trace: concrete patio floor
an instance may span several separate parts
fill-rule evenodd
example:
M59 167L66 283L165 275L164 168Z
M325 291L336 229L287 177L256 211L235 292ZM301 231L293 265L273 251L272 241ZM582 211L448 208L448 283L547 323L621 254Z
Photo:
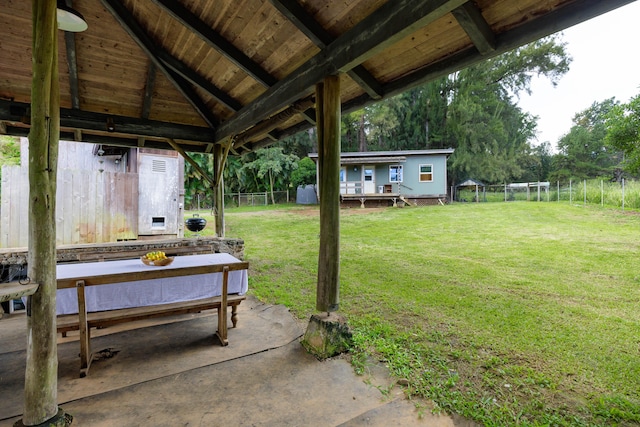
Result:
M428 426L467 427L475 424L459 418L432 415L428 409L418 411L389 376L383 365L372 363L367 375L357 376L345 356L319 361L307 353L299 343L304 327L282 306L265 305L250 296L239 308L239 327L229 330L229 345L221 348L214 337L216 314L211 312L138 322L92 331L92 350L98 354L85 378L79 378L78 336L59 337L58 347L59 363L58 399L60 406L74 417L73 426L404 426ZM0 426L11 426L20 419L23 408L26 318L23 311L0 318Z

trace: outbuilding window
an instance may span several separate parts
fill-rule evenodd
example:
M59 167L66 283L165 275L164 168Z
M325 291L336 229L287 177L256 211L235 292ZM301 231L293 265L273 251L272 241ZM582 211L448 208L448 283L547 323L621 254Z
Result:
M419 166L419 181L422 182L429 182L433 181L433 175L432 171L433 169L433 165L431 164L422 164L420 165Z
M389 168L389 182L394 183L404 182L403 181L403 166L399 165L390 165Z

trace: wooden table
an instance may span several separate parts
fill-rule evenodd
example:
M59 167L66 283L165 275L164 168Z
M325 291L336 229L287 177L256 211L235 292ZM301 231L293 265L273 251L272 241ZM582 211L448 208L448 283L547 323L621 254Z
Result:
M228 254L207 254L199 255L180 256L175 258L171 265L159 267L145 265L138 259L72 264L58 264L57 269L57 285L58 291L76 287L77 296L80 341L81 377L87 374L92 358L90 347L90 333L87 321L87 313L92 310L87 308L87 287L131 282L133 287L139 284L154 284L154 279L161 279L217 273L222 273L222 285L220 295L221 301L218 318L218 329L216 333L222 345L227 345L227 300L229 276L229 271L248 270L248 264ZM112 310L118 310L115 306Z

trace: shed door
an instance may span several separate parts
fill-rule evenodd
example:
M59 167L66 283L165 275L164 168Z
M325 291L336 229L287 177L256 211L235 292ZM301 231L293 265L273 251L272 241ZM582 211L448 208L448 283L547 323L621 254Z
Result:
M363 168L363 188L364 194L372 194L376 192L375 179L375 167L371 165L364 165Z
M178 231L178 211L179 197L178 193L179 183L178 159L174 157L160 156L145 154L140 154L139 159L139 222L138 235L176 235Z

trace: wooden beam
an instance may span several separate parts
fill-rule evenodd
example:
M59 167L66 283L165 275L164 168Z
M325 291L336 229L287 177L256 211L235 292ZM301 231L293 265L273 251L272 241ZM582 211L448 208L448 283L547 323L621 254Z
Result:
M453 15L482 55L488 54L494 51L496 47L495 36L491 29L478 8L473 2L470 1L452 11Z
M241 134L236 137L234 147L239 147L244 145L250 141L248 140L271 131L281 124L297 114L300 114L304 112L315 104L314 100L311 97L298 102L291 107L284 110L270 118L259 123L249 129L248 131ZM274 138L267 137L272 140L274 140Z
M61 127L68 128L76 128L88 131L106 131L106 125L108 117L113 120L117 133L154 138L171 138L210 143L213 139L214 133L212 129L205 127L179 124L122 116L117 116L71 109L60 109ZM0 100L0 121L15 122L22 122L24 116L31 108L31 104Z
M75 109L80 109L78 74L76 49L75 42L75 32L64 32L65 45L69 77L70 92L72 108ZM65 0L65 5L72 9L72 0Z
M264 86L269 87L276 83L277 79L271 75L258 64L252 60L208 25L198 18L195 14L178 2L171 0L152 0L165 10L177 20L199 37L206 43Z
M142 112L141 113L141 118L146 119L150 118L149 117L153 98L153 94L157 72L157 68L152 60L150 62L147 71L147 75L143 100Z
M208 93L212 97L221 104L230 110L234 112L238 111L242 106L242 104L218 88L205 77L194 71L181 61L177 59L162 49L156 49L154 54L165 66L184 79Z
M155 43L140 26L123 4L116 0L101 0L103 5L114 17L118 22L160 70L164 73L167 78L182 94L185 98L205 121L210 127L215 128L217 121L206 104L188 84L173 71L166 66L164 61L159 58L156 54L160 50L155 47ZM170 55L166 54L164 60L168 60Z
M317 311L328 312L338 311L339 305L339 282L340 254L339 250L340 224L340 183L339 179L340 165L340 76L327 76L319 87L315 98L320 99L317 111L322 111L318 119L319 127L318 131L319 135L318 160L320 169L319 173L320 213L320 239L318 265L318 275L316 305Z
M346 72L406 36L445 15L455 8L465 3L466 0L398 0L385 4L330 44L324 51L318 54L266 91L250 104L244 107L233 117L220 125L216 131L215 142L220 142L231 135L241 132L298 99L308 95L316 84L326 76L339 72Z
M273 6L289 20L313 42L317 46L322 49L326 48L330 43L334 41L334 37L309 15L303 7L295 0L270 0ZM380 99L383 95L382 85L368 72L364 66L359 65L346 72L359 86L363 88L372 99Z
M199 164L184 151L181 146L171 139L167 139L168 144L176 151L183 156L183 158L193 166L197 173L201 175L202 178L209 182L211 186L215 187L216 183L214 179L209 176L204 169L201 168Z

